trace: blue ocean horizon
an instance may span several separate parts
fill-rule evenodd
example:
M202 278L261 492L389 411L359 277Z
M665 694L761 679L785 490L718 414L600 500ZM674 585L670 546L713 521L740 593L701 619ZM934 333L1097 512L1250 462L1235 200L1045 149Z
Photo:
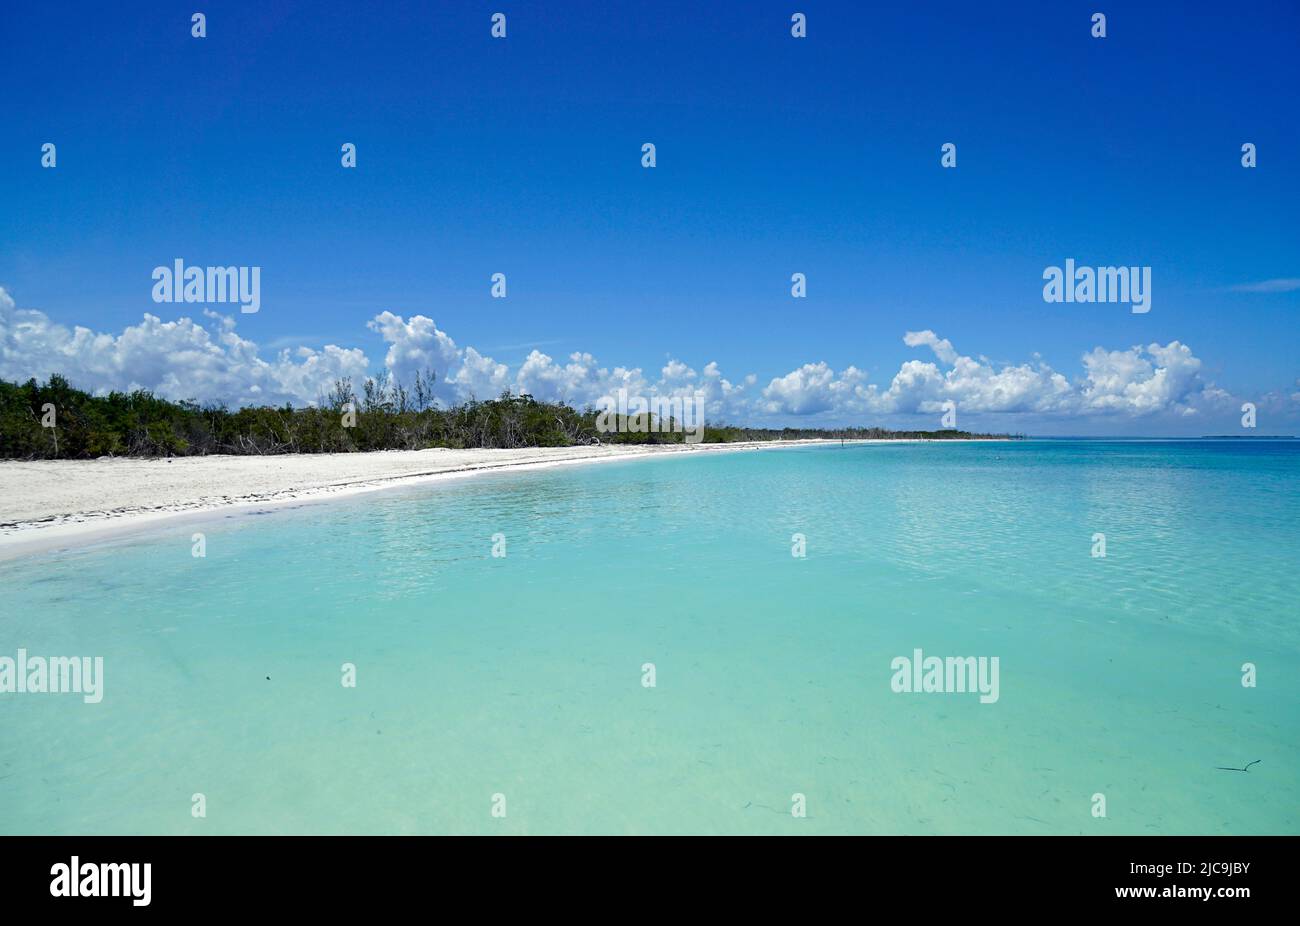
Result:
M3 563L3 655L81 655L104 658L103 701L91 705L75 694L0 694L0 833L468 833L1297 834L1300 826L1300 629L1294 608L1300 591L1300 445L1290 440L1046 440L822 445L500 472L322 502L160 521L147 532ZM892 662L924 655L998 660L997 699L969 691L896 692ZM206 557L191 556L194 532L205 534Z

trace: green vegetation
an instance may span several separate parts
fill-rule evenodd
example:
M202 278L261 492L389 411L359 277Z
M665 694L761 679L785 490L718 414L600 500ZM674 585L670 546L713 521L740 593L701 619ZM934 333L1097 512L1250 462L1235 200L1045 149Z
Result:
M361 396L354 395L351 380L339 380L316 407L246 407L233 411L223 406L169 401L142 390L96 397L73 387L58 374L42 385L33 379L22 385L0 380L0 457L30 459L227 454L318 453L437 447L467 448L549 446L604 443L682 443L683 432L649 433L642 416L619 420L626 427L615 433L597 432L597 411L507 394L489 401L472 400L451 408L435 408L432 392L433 376L417 376L411 390L385 375L364 381ZM760 429L706 425L703 440L709 443L813 438L873 439L995 437L951 430L894 432L877 428L817 429Z

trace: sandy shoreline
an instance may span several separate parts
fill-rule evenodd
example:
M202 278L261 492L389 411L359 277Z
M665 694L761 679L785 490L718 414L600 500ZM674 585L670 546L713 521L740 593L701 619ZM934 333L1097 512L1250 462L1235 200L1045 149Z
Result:
M392 451L362 453L259 456L213 456L164 459L121 458L77 461L0 461L0 560L88 542L165 519L223 509L323 499L492 471L706 453L730 452L835 443L835 439L721 444L569 447L552 448ZM850 443L898 443L894 441L858 441Z

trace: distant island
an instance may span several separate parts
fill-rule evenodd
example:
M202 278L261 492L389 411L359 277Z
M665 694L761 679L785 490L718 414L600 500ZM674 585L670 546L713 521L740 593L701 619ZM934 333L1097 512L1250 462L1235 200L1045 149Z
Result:
M1225 435L1205 435L1198 439L1227 440L1282 440L1295 439L1294 435L1244 435L1229 434Z
M685 444L684 431L647 413L618 417L615 429L597 428L598 411L506 392L497 398L445 407L435 405L431 376L417 376L411 388L386 375L366 379L358 397L349 379L336 380L329 394L313 406L247 406L232 411L224 405L166 400L145 389L97 396L75 388L62 376L52 375L46 383L0 381L0 459L93 459L106 456L150 457L338 453L385 450L528 448L623 444ZM758 428L705 423L701 440L706 444L816 439L849 440L1013 440L1021 436L946 430L893 431L877 427L815 428Z

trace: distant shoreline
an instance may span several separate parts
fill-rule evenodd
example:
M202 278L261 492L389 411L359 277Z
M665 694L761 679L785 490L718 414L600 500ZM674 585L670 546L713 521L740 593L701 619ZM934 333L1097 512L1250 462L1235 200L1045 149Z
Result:
M0 461L0 560L83 544L187 515L325 500L393 487L415 485L489 472L673 456L841 444L836 438L702 444L618 445L504 449L385 451L326 454L224 455L166 458L108 458L93 460ZM925 440L846 440L852 444L921 443ZM967 442L942 439L933 443Z

